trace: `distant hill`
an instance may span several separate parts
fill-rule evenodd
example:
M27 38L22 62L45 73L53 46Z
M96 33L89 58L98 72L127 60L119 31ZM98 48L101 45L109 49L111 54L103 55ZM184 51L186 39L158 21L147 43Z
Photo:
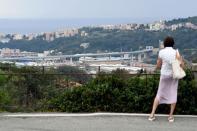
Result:
M190 22L196 25L197 25L197 16L192 17L184 18L174 19L166 22L167 25L178 24L179 23L183 23Z
M167 36L173 36L175 40L175 48L179 48L186 58L191 59L197 57L197 53L195 51L185 50L186 49L192 49L197 48L197 30L188 28L179 28L174 31L170 30L148 31L142 28L135 30L116 30L118 29L111 30L107 30L102 28L96 27L85 27L80 29L80 31L86 31L88 34L88 36L82 36L78 35L71 37L60 38L53 40L55 41L48 42L41 39L37 39L29 41L25 40L16 41L11 41L5 44L0 44L0 48L6 48L4 47L12 48L16 48L27 51L42 52L45 50L56 50L57 52L61 51L65 54L72 54L88 52L94 53L99 52L124 51L138 50L140 48L138 47L145 48L145 46L150 46L159 47L159 40L163 40ZM197 17L188 17L190 18L178 19L166 22L168 25L181 23L186 22L190 22L197 25ZM80 48L81 43L90 43L89 47L85 51L81 46Z

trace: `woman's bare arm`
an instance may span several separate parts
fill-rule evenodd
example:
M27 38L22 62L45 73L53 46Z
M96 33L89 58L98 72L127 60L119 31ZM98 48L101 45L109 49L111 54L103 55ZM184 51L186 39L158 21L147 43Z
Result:
M162 65L162 59L160 58L158 58L157 61L156 69L160 69Z

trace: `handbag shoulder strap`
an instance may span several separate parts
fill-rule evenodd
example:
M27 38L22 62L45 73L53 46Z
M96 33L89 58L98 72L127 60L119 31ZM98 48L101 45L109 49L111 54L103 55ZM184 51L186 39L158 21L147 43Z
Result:
M180 54L177 48L176 51L176 59L180 60L181 58Z
M179 52L177 48L176 53L176 58L180 63L180 65L181 63L183 67L184 66L184 62L182 57Z

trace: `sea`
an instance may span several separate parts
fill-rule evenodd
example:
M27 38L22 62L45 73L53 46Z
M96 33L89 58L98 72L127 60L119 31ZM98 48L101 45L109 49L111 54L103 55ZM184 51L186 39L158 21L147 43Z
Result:
M0 33L9 34L15 34L13 33L24 34L36 33L47 32L51 32L56 31L61 29L70 28L77 28L89 26L94 26L112 24L124 24L139 23L137 24L144 23L150 23L156 21L160 20L159 19L151 18L140 18L136 19L132 18L72 18L74 19L68 18L70 19L0 19Z

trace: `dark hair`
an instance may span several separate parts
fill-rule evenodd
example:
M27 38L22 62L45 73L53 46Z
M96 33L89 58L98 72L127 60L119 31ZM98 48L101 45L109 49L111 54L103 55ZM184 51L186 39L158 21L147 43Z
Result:
M173 47L174 45L174 41L173 37L167 36L164 40L164 47Z

